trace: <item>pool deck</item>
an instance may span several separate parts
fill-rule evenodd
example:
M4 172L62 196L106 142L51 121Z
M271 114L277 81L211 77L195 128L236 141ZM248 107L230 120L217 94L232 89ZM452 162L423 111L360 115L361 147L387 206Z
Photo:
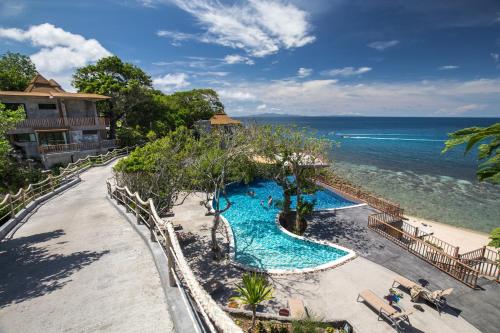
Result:
M411 279L425 278L431 282L430 288L455 287L457 292L449 299L453 308L446 309L440 316L435 309L424 303L420 303L425 312L416 311L410 318L413 327L406 327L406 332L479 332L478 327L484 332L493 332L498 325L498 307L493 300L498 290L497 285L485 286L486 291L474 291L464 286L457 286L457 282L439 271L378 235L367 229L367 215L372 211L367 206L337 211L334 217L333 212L325 212L313 217L306 235L332 241L357 251L360 257L339 267L312 273L288 275L273 275L269 277L274 287L274 299L268 302L266 310L273 313L286 306L288 297L298 297L303 299L310 313L316 317L326 320L346 319L354 326L357 332L392 332L396 331L386 322L377 319L377 313L364 304L356 301L358 293L365 289L370 289L380 296L385 296L392 284L393 278L399 274ZM219 303L225 305L234 293L234 283L239 282L243 271L232 265L228 259L215 263L210 256L210 228L213 216L205 216L206 209L199 204L200 198L191 195L183 205L175 208L173 222L183 227L183 235L181 244L191 266L203 285ZM226 252L229 248L227 234L222 225L218 236ZM403 308L412 310L413 304L409 300L409 295L404 292L405 296L401 303ZM473 323L475 327L464 319L464 314ZM475 308L484 302L480 311Z

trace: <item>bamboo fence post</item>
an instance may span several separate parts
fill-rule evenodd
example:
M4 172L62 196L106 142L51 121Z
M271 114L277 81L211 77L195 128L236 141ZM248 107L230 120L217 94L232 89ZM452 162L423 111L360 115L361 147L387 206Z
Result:
M23 208L26 208L26 196L24 188L22 190L21 188L21 192L22 204Z
M169 282L169 286L172 287L177 287L176 283L173 270L175 266L174 261L175 260L173 256L172 249L172 242L170 236L170 235L167 229L165 229L166 239L167 264L169 275L168 273Z
M141 222L139 206L139 200L136 195L135 200L135 207L136 223L139 225Z
M150 237L152 242L156 241L155 240L155 236L154 231L155 233L154 227L155 223L154 222L153 215L150 208L149 213L149 219L148 219L150 231Z
M9 202L10 212L11 218L14 218L15 217L15 213L13 204L12 195L9 194Z

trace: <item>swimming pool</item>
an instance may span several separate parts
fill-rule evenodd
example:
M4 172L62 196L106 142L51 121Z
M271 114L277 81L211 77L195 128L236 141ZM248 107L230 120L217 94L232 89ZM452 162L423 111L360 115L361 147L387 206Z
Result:
M267 271L273 273L283 273L297 271L304 271L332 266L355 256L354 252L336 245L328 245L306 240L288 233L276 224L276 217L280 210L273 205L268 208L267 201L270 194L275 202L283 199L281 187L275 182L271 180L257 180L248 185L236 184L228 187L227 191L232 207L222 215L230 225L233 236L233 258L236 262L244 267ZM327 190L321 190L312 195L305 196L306 200L316 200L315 210L321 210L351 206L357 204ZM250 190L255 192L255 196L251 197L246 193ZM296 206L296 198L292 197L292 207ZM264 200L263 206L260 201Z

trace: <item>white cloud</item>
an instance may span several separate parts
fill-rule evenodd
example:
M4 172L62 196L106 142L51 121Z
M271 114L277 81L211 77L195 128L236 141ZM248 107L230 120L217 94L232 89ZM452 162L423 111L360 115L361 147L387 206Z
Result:
M184 73L175 73L173 74L168 74L154 78L153 83L154 87L164 92L172 92L179 89L190 85L190 82L188 80L189 76Z
M390 40L388 41L376 41L368 44L367 46L375 49L379 51L383 51L386 49L396 46L400 42L397 40Z
M496 53L490 53L490 55L495 62L499 62L500 58L500 54Z
M276 53L281 49L291 49L301 47L314 41L315 37L310 34L311 26L308 20L308 13L300 9L287 1L281 0L274 1L264 0L247 0L230 4L209 0L172 0L177 6L193 15L205 30L202 35L191 35L187 34L177 35L171 32L163 31L165 37L173 38L178 37L186 39L194 39L208 43L213 43L236 49L241 49L256 57L261 57ZM146 3L151 6L151 0Z
M247 57L236 54L231 54L233 55L228 55L224 58L224 62L228 64L233 64L244 63L248 65L254 65L254 61L251 59Z
M267 105L265 104L261 104L257 106L257 110L265 110L267 107Z
M200 38L199 36L192 34L191 34L175 31L160 30L156 32L157 36L167 38L172 40L172 45L176 46L180 46L182 41L193 40L199 40Z
M48 23L32 26L26 30L14 28L0 28L0 38L4 38L14 40L20 42L28 42L35 47L40 48L40 50L30 56L39 71L43 74L50 77L59 78L61 84L66 88L70 88L69 84L71 73L75 68L84 66L97 61L103 57L109 56L112 54L107 50L95 39L87 39L80 35L69 32Z
M343 68L333 69L325 71L324 71L320 74L331 76L349 76L360 75L368 72L372 70L372 68L368 67L361 67L357 68L353 67L345 67Z
M1 2L0 0L0 16L3 17L11 17L20 15L24 10L26 7L23 1L2 0Z
M438 67L438 70L454 70L459 68L459 66L453 65L446 65Z
M472 111L483 110L488 106L484 104L467 104L465 105L459 106L456 108L451 112L449 112L449 114L454 115L459 115Z
M298 69L297 75L302 78L304 78L311 75L313 71L313 69L301 67L301 68Z
M246 101L251 101L256 100L256 96L248 91L231 89L229 90L224 89L219 91L218 90L219 95L225 100Z
M259 104L264 104L285 110L287 114L308 115L334 115L347 114L397 116L449 116L453 115L500 116L500 110L494 105L500 105L500 79L479 79L481 80L463 81L437 80L422 82L397 82L393 83L379 82L373 82L362 84L341 84L335 80L311 80L307 81L283 80L268 82L234 83L229 87L224 87L224 97L241 96L241 91L247 96L254 96L253 101ZM235 97L231 106L242 107L240 114L250 114L256 112L255 105L246 105L244 101L251 99L245 98L240 104Z

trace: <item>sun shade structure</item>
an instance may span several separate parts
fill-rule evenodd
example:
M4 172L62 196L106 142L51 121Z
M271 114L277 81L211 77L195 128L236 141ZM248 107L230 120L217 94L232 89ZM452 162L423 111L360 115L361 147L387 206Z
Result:
M323 168L331 166L322 159L308 154L299 155L297 154L293 154L292 157L293 160L299 160L299 165L303 167L310 168ZM280 162L283 158L277 154L274 159L271 159L263 156L257 155L253 155L253 159L256 163L265 164L274 164ZM285 162L286 166L289 162Z
M48 80L38 73L30 82L27 88L23 91L0 91L0 97L39 97L58 98L79 99L95 101L109 99L110 97L97 94L87 93L76 93L66 92L54 79Z

